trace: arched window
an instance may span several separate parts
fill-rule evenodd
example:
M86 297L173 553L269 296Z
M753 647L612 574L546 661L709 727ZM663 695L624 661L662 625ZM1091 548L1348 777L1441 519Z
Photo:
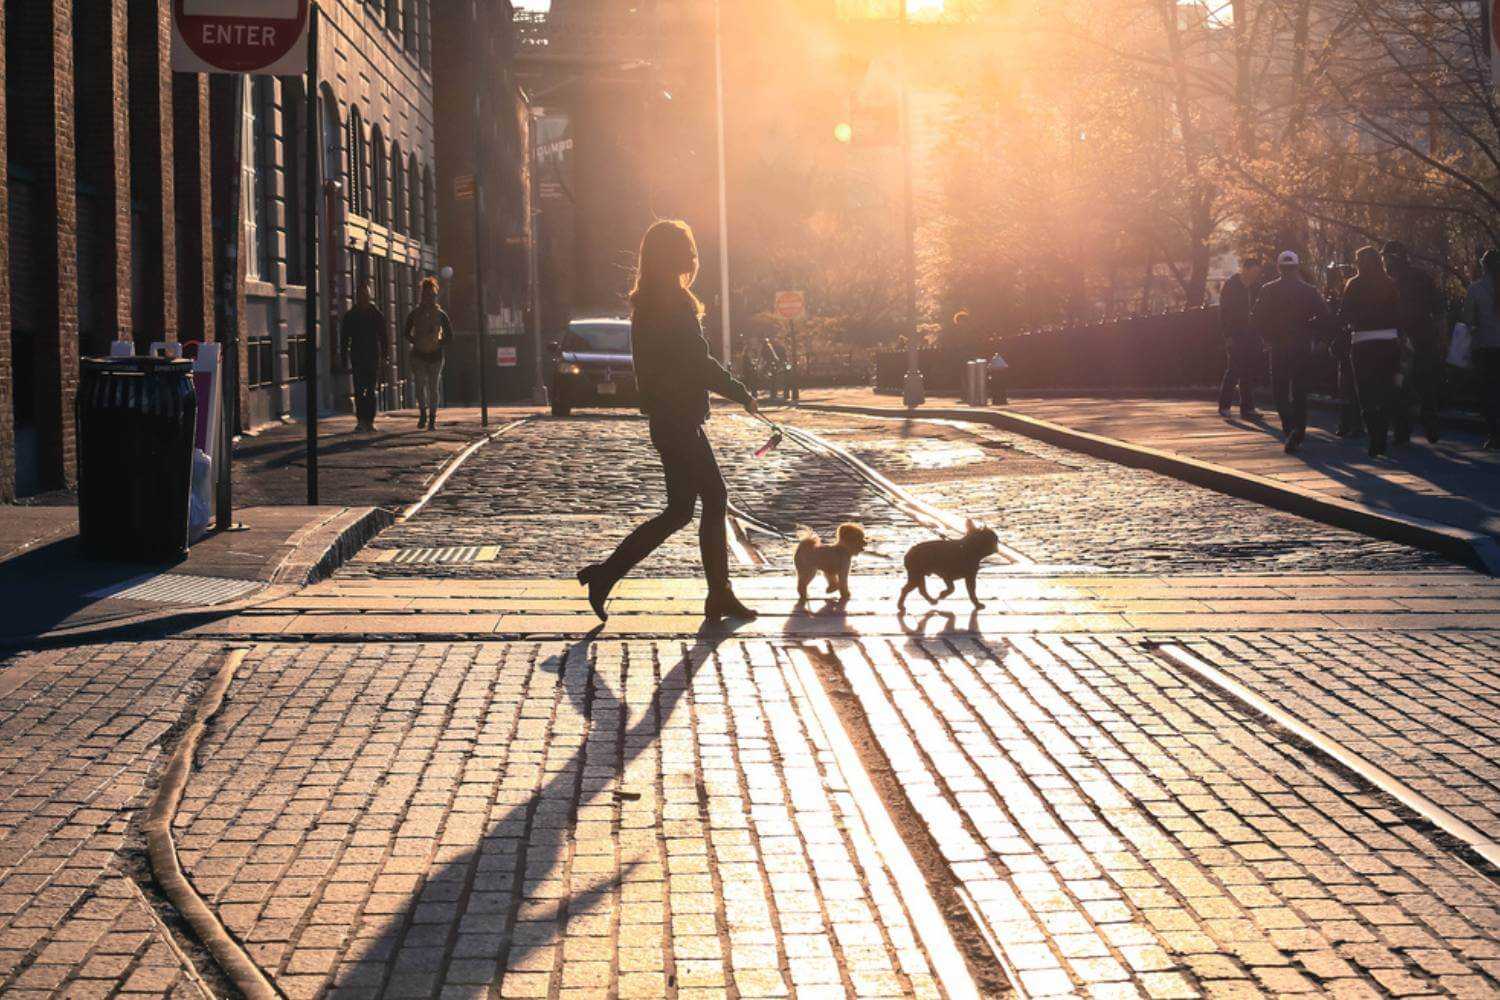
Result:
M382 132L377 124L372 130L370 147L371 179L370 187L371 193L369 212L370 220L378 224L386 224L389 220L389 192L387 182L388 156Z
M357 215L364 213L363 171L364 157L363 126L361 116L357 108L351 108L346 133L346 138L347 200L350 213Z
M404 164L399 143L394 143L391 150L390 161L391 195L391 226L394 231L403 233L408 231L408 220L406 216L406 203L405 190L406 186Z
M425 219L422 202L422 189L420 168L415 154L411 154L408 161L407 182L409 233L418 239L423 239L425 231Z
M347 187L343 157L343 136L338 102L331 89L325 83L320 89L321 119L322 123L321 176L325 180L342 183Z

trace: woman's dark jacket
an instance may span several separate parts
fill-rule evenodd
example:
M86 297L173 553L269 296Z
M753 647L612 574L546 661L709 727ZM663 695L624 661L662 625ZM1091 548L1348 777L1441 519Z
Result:
M639 302L634 311L631 327L633 361L642 410L654 421L680 422L695 425L703 423L709 416L709 391L747 405L751 398L747 388L711 356L695 305L686 296L668 303Z
M1340 302L1338 318L1354 332L1369 331L1397 328L1400 318L1401 302L1397 286L1391 280L1357 274L1347 284Z

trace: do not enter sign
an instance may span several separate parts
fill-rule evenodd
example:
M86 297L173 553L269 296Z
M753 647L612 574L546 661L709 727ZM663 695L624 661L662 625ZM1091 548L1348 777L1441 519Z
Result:
M173 70L181 72L236 73L263 75L300 75L306 71L307 28L310 0L172 0L174 28L173 49Z
M776 313L783 319L792 320L803 318L806 312L805 295L800 291L781 291L776 294L774 308Z

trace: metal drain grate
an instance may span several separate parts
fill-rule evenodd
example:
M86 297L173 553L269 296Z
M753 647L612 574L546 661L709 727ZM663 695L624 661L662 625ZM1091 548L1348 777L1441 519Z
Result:
M215 605L247 595L261 588L261 582L182 574L152 574L89 593L84 596L96 599L111 598L153 603L197 605Z
M448 565L492 562L498 557L499 547L492 545L407 548L381 552L375 561L396 564L435 564Z

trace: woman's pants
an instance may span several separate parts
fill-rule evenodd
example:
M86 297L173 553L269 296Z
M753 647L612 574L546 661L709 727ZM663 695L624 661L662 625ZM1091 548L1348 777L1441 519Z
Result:
M726 528L727 488L702 425L688 422L651 420L650 425L651 440L661 459L666 482L667 505L664 511L638 527L623 541L604 564L604 571L610 580L618 580L649 555L669 537L691 521L697 501L702 505L699 528L700 554L706 578L711 592L729 588L728 555Z
M1489 436L1492 440L1500 440L1500 348L1476 348L1473 352L1474 365L1477 378L1480 407L1488 428Z
M441 379L445 360L442 355L429 359L414 353L410 357L411 368L415 382L416 395L419 408L422 412L436 413L440 400Z
M1393 338L1382 340L1371 340L1354 344L1350 350L1356 381L1359 401L1372 448L1384 449L1391 421L1400 398L1397 377L1401 356L1400 340Z

